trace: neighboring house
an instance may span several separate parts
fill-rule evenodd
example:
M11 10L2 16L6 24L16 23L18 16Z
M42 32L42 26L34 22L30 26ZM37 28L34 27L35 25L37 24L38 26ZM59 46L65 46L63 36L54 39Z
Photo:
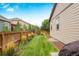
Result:
M50 18L50 36L58 40L59 41L63 42L65 44L75 41L79 40L79 4L75 3L74 4L70 3L57 3L59 4L55 4L54 9L52 11Z
M11 29L12 27L12 31L13 30L17 24L19 21L19 24L20 22L22 29L25 25L28 29L29 23L26 22L18 18L14 18L10 19L12 21L10 21L12 25ZM24 28L24 30L25 30L25 29Z
M11 30L11 25L9 21L10 20L0 15L0 32L3 31L3 27L6 26L9 30L10 32Z

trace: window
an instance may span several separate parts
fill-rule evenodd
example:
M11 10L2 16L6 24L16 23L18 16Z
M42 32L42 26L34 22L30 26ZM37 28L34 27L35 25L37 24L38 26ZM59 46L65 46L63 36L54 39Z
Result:
M59 21L60 23L59 18L58 16L56 19L56 29L58 32L59 28Z
M55 29L59 30L59 24L56 24L56 25L57 28Z
M52 24L51 26L51 31L52 29Z

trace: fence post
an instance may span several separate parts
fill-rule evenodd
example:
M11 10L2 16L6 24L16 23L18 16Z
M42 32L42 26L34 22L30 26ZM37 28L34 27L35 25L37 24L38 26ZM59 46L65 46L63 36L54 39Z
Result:
M2 33L2 53L3 55L4 45L4 39L5 41L4 33Z

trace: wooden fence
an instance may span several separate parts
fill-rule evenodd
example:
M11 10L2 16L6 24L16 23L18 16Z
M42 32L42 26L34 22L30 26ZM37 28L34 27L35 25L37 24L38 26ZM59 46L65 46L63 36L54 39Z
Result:
M2 52L6 47L7 43L10 43L8 42L13 41L15 44L18 43L21 38L22 35L27 37L29 33L27 32L0 32L0 52Z

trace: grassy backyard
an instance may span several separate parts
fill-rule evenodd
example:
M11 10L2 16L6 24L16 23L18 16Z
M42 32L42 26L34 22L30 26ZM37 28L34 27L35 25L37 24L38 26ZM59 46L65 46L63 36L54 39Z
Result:
M57 52L58 50L58 49L54 47L55 46L48 42L48 41L47 37L42 35L38 35L33 38L32 39L29 43L25 45L26 44L20 44L19 51L16 52L15 55L24 56L46 56L50 55L51 52Z

